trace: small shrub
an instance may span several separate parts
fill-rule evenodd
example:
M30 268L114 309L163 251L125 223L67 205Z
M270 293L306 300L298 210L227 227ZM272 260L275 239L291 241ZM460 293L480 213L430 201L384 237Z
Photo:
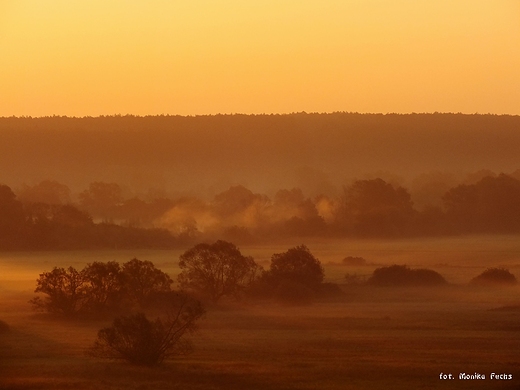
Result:
M436 286L446 284L444 277L435 271L427 269L411 269L405 265L392 265L392 266L377 268L367 282L369 284L380 286Z
M135 365L152 366L160 364L164 359L185 354L191 352L191 344L185 336L196 329L196 321L204 314L204 310L199 302L183 294L178 293L166 315L150 321L143 312L127 316L116 317L111 327L104 328L99 331L97 339L89 351L91 356L112 359L121 359Z
M509 285L513 285L517 284L517 279L509 270L501 268L489 268L471 280L469 284L476 285L495 285L497 286L502 285L506 286Z

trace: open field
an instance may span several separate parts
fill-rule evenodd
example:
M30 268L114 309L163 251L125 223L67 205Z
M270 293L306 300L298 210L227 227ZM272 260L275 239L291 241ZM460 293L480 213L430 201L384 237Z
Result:
M450 286L435 289L379 288L360 286L344 286L346 297L339 301L292 307L266 302L242 303L226 302L209 310L194 337L195 353L155 368L136 368L120 362L109 362L85 356L85 351L94 340L99 329L109 321L84 322L56 320L32 313L27 302L32 296L38 274L55 266L73 266L80 268L88 262L117 260L123 263L133 257L151 261L175 278L180 251L123 251L4 253L0 255L0 319L10 325L10 332L0 333L0 389L309 389L520 389L520 308L520 288L494 289L476 289L467 286L468 281L488 267L506 267L520 277L520 236L485 236L419 240L377 241L365 240L306 242L310 249L324 264L328 281L340 283L347 272L367 275L380 265L401 264L436 269L450 282ZM271 246L241 247L242 253L253 256L267 267L271 254L301 243L291 242ZM368 261L367 267L349 267L338 265L344 256L362 256ZM458 380L459 373L484 373L486 380ZM513 380L490 380L491 372L513 374ZM455 380L439 380L440 373L455 375Z

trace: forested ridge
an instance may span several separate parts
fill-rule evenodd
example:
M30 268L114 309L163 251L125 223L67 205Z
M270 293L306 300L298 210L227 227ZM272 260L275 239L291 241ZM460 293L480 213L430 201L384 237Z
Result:
M240 243L264 242L291 237L401 237L520 232L520 156L517 151L520 140L520 116L444 114L363 114L349 113L315 114L298 113L282 115L153 116L145 117L126 116L88 117L0 118L0 246L4 249L68 249L81 248L170 247L204 240L227 239Z
M283 115L224 115L185 117L181 116L117 116L76 118L58 117L30 118L0 118L0 181L16 186L22 183L33 184L45 179L55 179L79 190L95 180L117 182L138 189L158 187L173 191L222 190L232 184L243 184L257 191L270 191L280 188L307 185L303 189L317 193L324 180L333 185L343 185L346 179L360 178L363 174L385 170L408 179L429 171L471 172L485 168L498 172L512 172L520 166L516 145L520 145L520 116L444 114L361 114L351 113L311 114L299 113Z

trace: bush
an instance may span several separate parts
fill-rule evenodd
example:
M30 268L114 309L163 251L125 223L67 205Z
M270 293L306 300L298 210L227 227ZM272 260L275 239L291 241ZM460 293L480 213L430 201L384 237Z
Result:
M270 268L267 272L263 272L249 287L247 292L250 296L258 298L271 298L287 304L307 304L312 302L316 298L330 298L331 295L338 296L338 291L332 286L324 286L323 280L324 276L324 270L319 260L315 258L306 246L301 245L290 249L285 252L272 255Z
M270 269L268 273L272 279L280 282L289 280L307 286L312 289L316 288L323 282L324 276L324 269L320 262L310 251L304 244L290 249L285 252L272 255Z
M475 285L496 285L494 286L504 285L504 286L517 284L517 280L515 276L506 269L500 268L490 268L487 269L479 275L473 278L470 282L470 284Z
M144 313L138 313L133 315L117 317L111 327L104 328L99 331L97 339L89 351L91 356L112 359L121 359L135 365L154 366L160 364L165 359L191 352L191 344L185 335L196 330L196 321L204 314L204 310L199 302L184 294L177 293L172 300L170 307L163 317L159 317L152 321L148 319Z
M405 265L392 265L392 266L377 268L367 282L369 284L380 286L436 286L446 284L444 277L435 271L427 269L411 269Z

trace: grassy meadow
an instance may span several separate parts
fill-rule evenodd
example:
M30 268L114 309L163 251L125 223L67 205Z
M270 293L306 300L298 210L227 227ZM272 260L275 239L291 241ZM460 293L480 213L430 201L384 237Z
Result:
M475 288L467 285L470 279L489 267L506 267L520 279L520 236L478 236L469 237L402 240L316 240L304 242L325 267L326 281L342 284L346 273L369 276L378 266L398 264L435 269L451 284L440 288L380 288L364 286L343 286L346 295L342 299L303 306L290 306L269 302L224 302L209 308L193 338L195 349L191 355L166 362L161 367L145 368L92 358L84 354L100 329L111 321L64 321L33 313L27 301L32 298L38 274L56 266L81 268L89 262L115 260L123 263L134 257L153 261L157 267L176 278L178 258L183 251L149 251L14 252L0 253L0 319L9 325L9 331L0 332L0 389L107 389L238 389L520 389L520 288ZM241 246L242 253L253 257L267 269L271 255L303 242L299 241L267 246ZM345 256L363 256L368 265L353 267L340 265ZM459 373L484 374L486 380L458 380ZM490 380L491 372L514 375L512 380ZM439 380L440 373L454 375L455 380Z

